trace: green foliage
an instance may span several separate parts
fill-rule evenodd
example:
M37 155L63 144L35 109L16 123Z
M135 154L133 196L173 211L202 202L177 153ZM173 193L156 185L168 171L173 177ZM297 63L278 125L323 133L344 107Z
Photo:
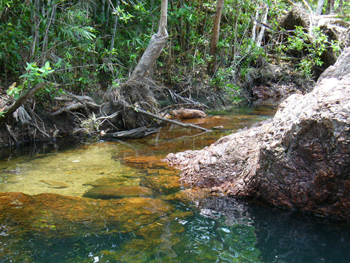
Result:
M160 8L159 1L142 0L138 1L100 1L98 5L94 0L78 1L65 0L35 1L4 0L0 2L0 78L1 83L11 83L18 80L18 76L25 74L27 63L36 63L40 69L47 60L53 65L60 61L60 65L55 66L55 72L46 77L72 90L81 91L94 88L100 83L111 83L114 79L127 78L136 65L147 46L152 35L157 32ZM256 66L259 57L272 50L282 52L299 51L309 55L306 60L300 62L299 67L306 75L311 74L312 68L322 63L319 53L326 48L332 47L335 51L339 47L336 42L328 43L320 32L314 32L316 41L309 41L303 30L297 29L294 37L291 37L289 46L268 46L260 47L251 37L254 18L258 9L260 19L264 12L263 6L268 5L268 25L276 32L280 32L278 19L288 7L285 1L260 1L229 0L225 2L220 28L220 37L217 49L217 73L208 83L214 88L224 89L232 76L231 71L240 72L242 79L249 68ZM193 72L195 82L199 77L207 78L203 73L210 58L209 53L213 22L217 1L209 0L192 0L190 1L169 1L168 14L168 23L169 41L157 64L158 69L165 74L158 76L168 78L171 83L186 81L183 76ZM349 9L349 4L344 1L343 10ZM115 27L115 41L111 41L114 34ZM34 3L40 4L38 9Z
M329 42L327 37L319 28L315 28L312 33L312 38L308 35L303 28L298 26L294 31L294 36L288 37L288 45L284 46L284 49L286 52L291 51L297 51L302 53L303 57L300 62L297 66L299 70L303 73L303 75L308 77L312 77L313 68L317 67L322 66L323 62L321 58L322 54L326 51L327 48L330 48L334 51L339 53L340 49L337 41L333 41Z
M23 84L16 87L12 87L7 90L7 94L11 96L14 96L15 99L18 99L21 91L26 88L42 82L46 81L47 77L54 72L50 66L50 62L46 62L44 66L40 68L35 64L37 63L27 63L26 71L28 71L26 73L20 76L20 78L24 78L24 80ZM50 90L46 90L49 91L50 93Z
M229 84L226 85L225 89L226 91L230 96L231 101L235 104L240 103L242 101L241 88L240 86L229 83Z
M44 82L48 75L54 72L50 66L50 62L46 62L44 66L40 68L35 64L37 63L27 63L26 71L28 71L19 78L25 78L25 84L29 82L30 83L33 85Z

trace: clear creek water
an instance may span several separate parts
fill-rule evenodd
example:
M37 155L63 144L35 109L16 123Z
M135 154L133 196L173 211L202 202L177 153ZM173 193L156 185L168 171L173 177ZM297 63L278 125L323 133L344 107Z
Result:
M65 143L36 145L26 148L2 150L0 156L0 262L187 262L340 262L350 262L350 224L337 222L308 215L274 208L257 202L231 198L212 198L204 191L183 188L179 183L179 171L171 168L161 161L168 153L182 150L203 148L225 135L267 118L273 114L274 109L259 108L228 112L222 112L206 119L192 120L195 124L210 128L217 127L212 133L203 133L194 129L186 129L173 125L163 127L158 134L137 140L75 144L71 140Z

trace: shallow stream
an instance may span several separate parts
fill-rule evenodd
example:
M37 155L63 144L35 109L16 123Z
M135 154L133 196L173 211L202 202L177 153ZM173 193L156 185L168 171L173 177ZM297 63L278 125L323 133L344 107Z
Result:
M308 215L273 208L257 202L230 198L212 198L204 191L185 189L178 183L179 171L171 168L161 161L168 153L191 149L201 149L225 135L272 116L275 109L266 107L228 112L216 112L214 116L190 122L214 130L210 133L203 133L194 129L185 129L175 125L164 126L160 132L143 139L109 142L78 144L68 140L62 140L56 144L32 145L26 148L2 150L0 155L0 262L207 262L350 262L350 225Z

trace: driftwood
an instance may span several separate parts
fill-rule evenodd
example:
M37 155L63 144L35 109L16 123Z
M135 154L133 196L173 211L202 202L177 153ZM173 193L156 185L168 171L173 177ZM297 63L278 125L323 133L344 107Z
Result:
M135 111L155 118L166 122L171 123L184 127L190 127L202 130L208 132L212 131L207 129L203 127L202 127L192 124L185 124L178 121L176 121L169 119L164 118L157 115L143 110L139 108L135 108Z

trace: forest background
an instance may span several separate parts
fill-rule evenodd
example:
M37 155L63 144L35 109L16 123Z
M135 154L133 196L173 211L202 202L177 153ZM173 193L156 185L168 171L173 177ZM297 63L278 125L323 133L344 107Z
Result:
M168 40L152 71L152 91L160 108L172 104L192 104L192 106L213 108L251 103L254 87L294 81L303 93L308 91L303 83L312 83L329 65L333 64L341 52L349 43L350 2L341 0L265 1L253 0L245 1L237 0L217 1L194 0L190 1L168 1ZM76 1L62 0L3 0L0 4L0 91L2 95L0 114L4 131L16 138L15 129L31 120L31 134L27 131L27 137L33 136L33 129L50 138L55 131L37 117L35 112L43 112L56 116L63 112L58 110L65 108L65 112L75 110L80 113L74 117L80 121L79 125L95 116L91 110L99 108L102 117L108 119L108 114L103 115L100 107L106 100L106 94L112 93L127 81L147 47L152 36L157 32L160 13L160 1L126 0ZM33 98L26 97L23 106L21 122L7 115L7 106L17 100L27 91L40 83ZM215 22L221 4L222 11L219 22L220 35L213 49ZM67 108L73 101L82 101L87 94L91 98L82 103L85 107L79 109ZM133 125L118 125L120 129L133 128Z

